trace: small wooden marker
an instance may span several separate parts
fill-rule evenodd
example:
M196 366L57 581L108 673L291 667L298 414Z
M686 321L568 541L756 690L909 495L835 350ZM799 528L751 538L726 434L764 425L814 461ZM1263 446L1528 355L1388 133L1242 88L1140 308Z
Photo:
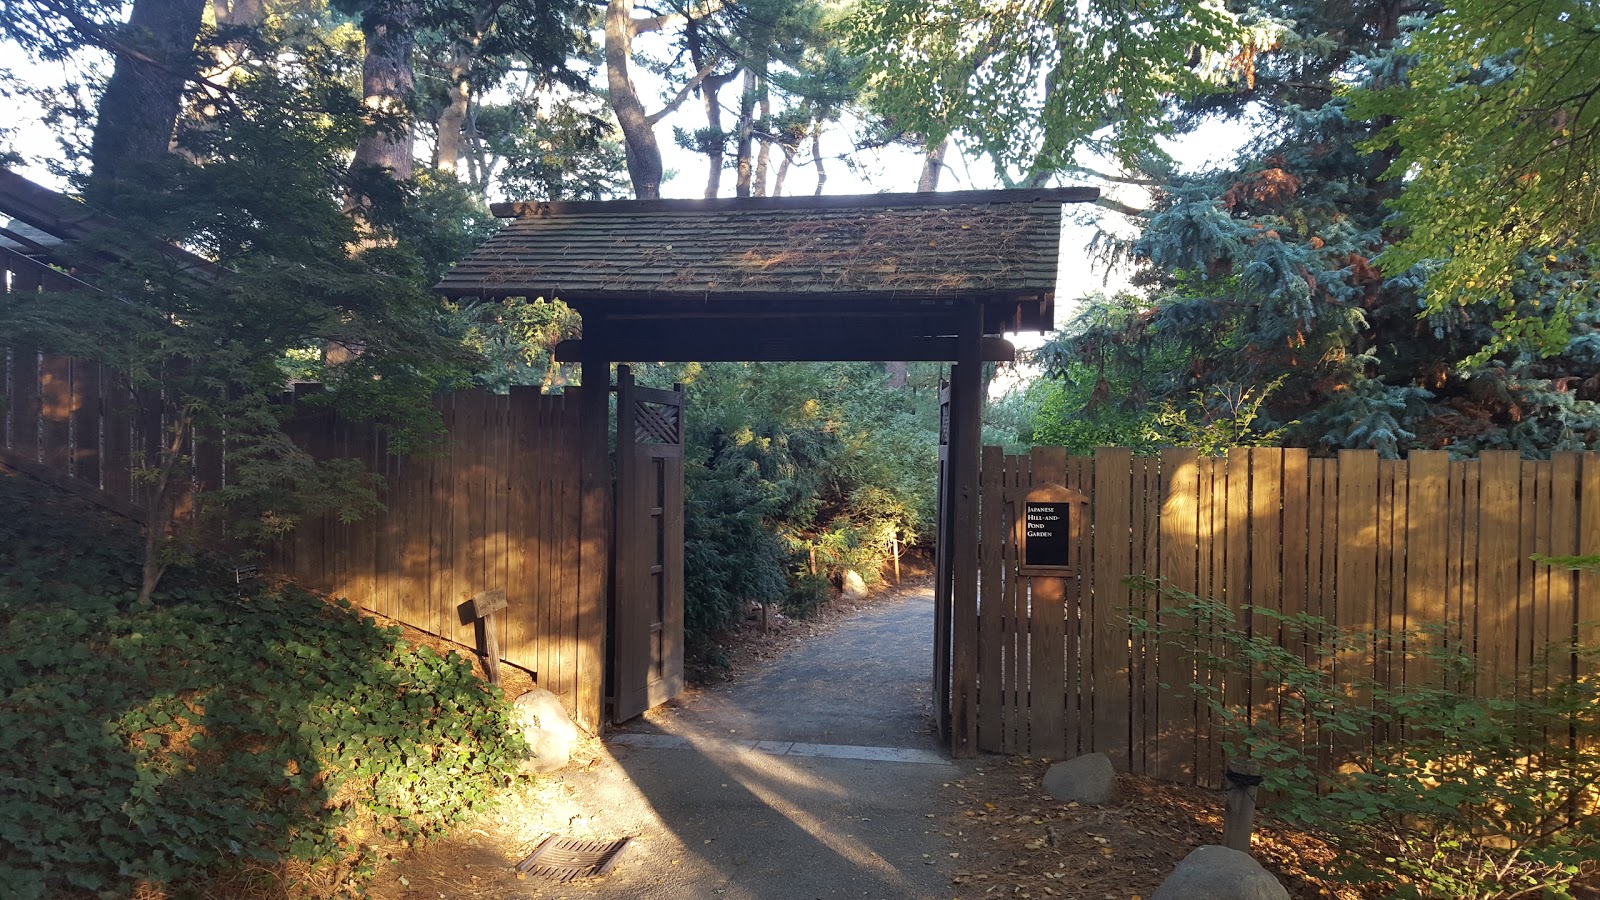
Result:
M476 594L468 603L468 612L471 618L482 623L483 643L481 650L485 657L485 663L490 682L497 686L501 684L500 665L500 652L496 630L494 626L494 614L509 607L505 589L496 588Z
M1260 765L1256 759L1231 759L1225 774L1229 789L1227 793L1223 842L1224 846L1249 854L1252 835L1258 788L1261 782Z

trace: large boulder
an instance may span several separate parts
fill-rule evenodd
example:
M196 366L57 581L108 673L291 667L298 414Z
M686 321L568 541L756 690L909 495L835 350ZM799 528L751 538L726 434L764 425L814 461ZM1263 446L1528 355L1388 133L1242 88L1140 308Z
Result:
M1287 890L1249 854L1218 845L1204 845L1191 852L1153 894L1151 900L1290 900Z
M566 766L581 734L558 697L547 689L536 687L514 699L515 720L531 751L531 757L523 769L538 773L554 772Z
M1074 801L1085 804L1098 805L1110 803L1116 797L1116 773L1108 756L1103 753L1091 753L1070 760L1054 764L1047 771L1043 781L1043 789L1058 801Z
M853 570L845 570L841 578L841 588L844 598L854 601L864 599L868 594L868 588L862 575Z

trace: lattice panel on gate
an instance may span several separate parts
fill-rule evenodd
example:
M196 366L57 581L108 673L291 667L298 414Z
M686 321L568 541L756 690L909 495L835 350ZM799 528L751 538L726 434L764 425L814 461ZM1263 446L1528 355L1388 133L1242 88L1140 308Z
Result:
M641 444L659 444L676 446L682 443L680 412L680 407L643 401L636 401L635 405L634 426L635 442Z

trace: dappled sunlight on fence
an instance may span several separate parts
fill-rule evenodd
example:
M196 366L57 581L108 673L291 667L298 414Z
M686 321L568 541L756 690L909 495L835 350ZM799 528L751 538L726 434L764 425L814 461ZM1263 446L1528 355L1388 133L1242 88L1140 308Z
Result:
M1370 702L1362 678L1393 688L1436 683L1443 675L1417 644L1420 629L1442 629L1478 663L1477 681L1451 688L1496 692L1530 667L1546 645L1594 644L1600 635L1600 577L1534 563L1530 556L1600 553L1600 454L1555 453L1551 460L1522 460L1516 452L1485 452L1480 460L1451 460L1442 451L1414 452L1408 460L1380 460L1373 451L1343 451L1337 459L1312 459L1303 449L1241 448L1214 460L1180 449L1141 459L1122 449L1102 449L1091 458L1063 458L1059 448L1037 448L1028 456L1003 457L990 447L983 458L983 553L980 610L980 747L1023 753L1107 752L1119 768L1187 782L1216 783L1221 773L1220 727L1188 685L1198 681L1254 716L1284 718L1277 685L1263 675L1227 682L1192 659L1217 648L1170 636L1159 639L1129 628L1129 615L1156 602L1123 582L1135 574L1226 604L1251 634L1281 642L1287 639L1276 619L1247 607L1320 617L1344 630L1397 635L1391 642L1342 651L1331 662L1334 681L1352 686L1357 702ZM1020 494L1045 481L1058 481L1089 496L1089 534L1077 551L1064 610L1030 608L1029 578L1018 572L1013 510ZM1336 742L1308 732L1303 740L1325 747L1324 762L1399 735L1397 726L1381 726L1376 732ZM1320 663L1319 647L1294 647L1308 663Z

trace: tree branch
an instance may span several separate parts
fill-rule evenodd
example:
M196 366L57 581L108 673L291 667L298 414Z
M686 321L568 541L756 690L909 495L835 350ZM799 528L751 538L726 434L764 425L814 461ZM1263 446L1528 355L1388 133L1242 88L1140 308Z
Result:
M1137 218L1146 214L1148 210L1137 208L1108 197L1103 194L1094 201L1094 205L1131 217Z
M635 34L660 31L677 27L691 19L705 18L727 6L729 0L706 0L706 1L684 13L670 13L632 20Z
M712 74L721 61L721 55L717 54L699 70L691 80L660 110L646 116L646 120L649 125L653 126L666 116L676 111L705 79Z

